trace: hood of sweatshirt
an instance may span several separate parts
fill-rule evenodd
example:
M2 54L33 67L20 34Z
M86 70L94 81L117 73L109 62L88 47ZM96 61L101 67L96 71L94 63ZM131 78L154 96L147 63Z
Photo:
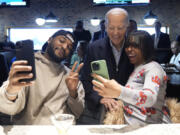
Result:
M35 60L39 62L41 62L47 65L47 67L48 65L50 69L54 71L52 72L59 74L60 72L67 71L70 69L68 68L63 64L61 63L57 63L53 61L48 59L44 56L43 52L39 51L35 53Z

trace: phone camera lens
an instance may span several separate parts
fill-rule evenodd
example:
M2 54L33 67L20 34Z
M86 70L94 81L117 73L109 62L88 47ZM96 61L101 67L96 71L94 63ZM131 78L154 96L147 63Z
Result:
M100 66L99 68L99 63L93 63L92 66L93 70L99 70Z

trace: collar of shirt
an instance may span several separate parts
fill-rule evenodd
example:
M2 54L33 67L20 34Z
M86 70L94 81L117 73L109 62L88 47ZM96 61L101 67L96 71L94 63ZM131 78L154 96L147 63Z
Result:
M118 65L122 52L124 45L125 41L124 39L121 49L119 51L115 48L112 42L110 40L110 46L112 47L112 51L116 62L116 67L118 67Z

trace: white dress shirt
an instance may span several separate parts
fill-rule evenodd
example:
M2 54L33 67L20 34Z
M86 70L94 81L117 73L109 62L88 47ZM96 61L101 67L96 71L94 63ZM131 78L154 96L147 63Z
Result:
M115 59L116 65L116 71L118 71L118 66L122 52L125 41L123 41L123 44L120 50L117 50L114 46L112 42L110 40L110 46L111 44L113 54Z

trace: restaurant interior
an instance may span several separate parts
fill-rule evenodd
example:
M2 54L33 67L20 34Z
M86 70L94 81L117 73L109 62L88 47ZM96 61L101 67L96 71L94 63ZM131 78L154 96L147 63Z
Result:
M89 32L89 36L87 40L88 43L92 43L95 42L94 37L94 33L101 30L100 23L101 25L101 21L105 19L105 15L107 11L113 8L123 8L127 11L129 15L129 19L135 21L137 25L137 30L143 30L148 32L152 36L156 33L155 26L155 22L161 22L161 32L168 34L168 41L164 41L168 44L169 48L161 49L161 48L155 52L157 61L162 67L166 73L168 77L166 92L166 98L175 98L180 102L180 69L173 67L169 65L171 57L173 56L171 44L173 41L177 41L180 45L180 0L0 0L0 86L7 80L10 70L11 70L12 60L16 55L16 42L23 40L29 39L33 41L34 45L34 52L43 50L43 46L47 43L47 41L53 33L59 30L66 30L71 32L75 31L78 21L83 23L83 28ZM0 125L14 125L11 121L12 116L2 113L0 109ZM172 75L176 76L177 80L175 80L175 84L171 79ZM64 62L71 68L72 68L69 63ZM167 56L163 59L160 57L165 55ZM179 68L180 66L180 56L179 58ZM104 34L102 38L108 35ZM106 134L104 130L103 133L98 134ZM91 133L94 134L93 130ZM179 126L176 130L180 128ZM116 132L115 130L111 132ZM180 48L179 53L180 55ZM180 122L180 115L179 120Z

